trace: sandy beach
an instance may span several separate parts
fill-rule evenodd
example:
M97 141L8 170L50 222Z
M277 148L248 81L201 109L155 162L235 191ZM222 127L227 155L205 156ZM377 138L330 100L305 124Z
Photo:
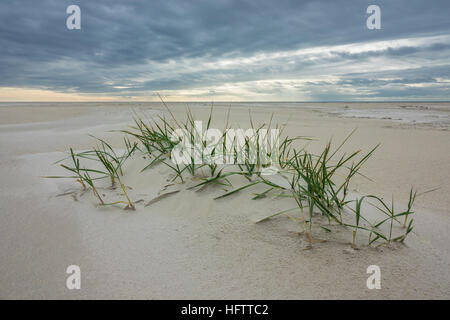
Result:
M136 211L123 210L123 205L98 207L92 193L80 193L80 185L71 180L41 178L50 175L65 174L63 169L52 163L67 156L67 149L86 150L96 144L90 134L106 139L116 148L123 148L122 135L111 131L128 128L135 113L151 117L168 113L161 103L0 103L0 254L0 298L7 299L132 299L450 299L450 293L450 136L450 103L231 103L231 126L247 127L249 108L254 122L267 122L273 113L273 123L286 124L286 135L313 137L307 144L309 150L320 150L330 138L341 142L354 128L358 129L344 147L344 151L369 150L377 144L382 143L361 171L371 178L356 177L351 192L357 194L375 193L388 199L394 194L397 207L406 207L411 186L421 191L440 189L417 198L414 211L415 228L404 244L394 244L377 248L359 244L359 251L351 248L351 232L318 233L317 238L326 238L328 242L315 244L305 251L306 239L299 234L301 227L284 215L261 223L254 223L260 218L292 206L291 199L270 199L252 200L251 193L264 190L258 187L248 192L235 194L226 199L212 199L224 192L219 188L207 188L201 192L186 189L190 182L173 186L179 192L148 207L143 205L156 196L167 183L170 169L159 165L140 173L146 163L146 159L137 159L124 166L124 181L132 198L136 200ZM70 265L81 266L81 290L67 290L66 285L66 268ZM381 270L381 290L369 290L366 285L368 265L378 265ZM230 103L215 103L213 125L222 129ZM188 103L196 119L208 121L210 103ZM177 118L185 115L186 103L168 103Z

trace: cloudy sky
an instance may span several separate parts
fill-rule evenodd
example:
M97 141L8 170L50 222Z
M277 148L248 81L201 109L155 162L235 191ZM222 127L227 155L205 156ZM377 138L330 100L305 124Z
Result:
M319 1L315 0L272 1L190 0L171 1L117 0L10 0L0 2L0 100L155 100L158 93L173 101L305 101L381 100L450 100L450 0L370 0ZM66 8L74 3L81 8L81 30L68 30L66 26ZM366 26L367 8L371 3L381 7L381 30L369 30Z

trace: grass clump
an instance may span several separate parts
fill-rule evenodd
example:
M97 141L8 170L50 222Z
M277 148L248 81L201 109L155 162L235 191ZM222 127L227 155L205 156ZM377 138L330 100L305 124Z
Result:
M185 189L201 190L210 185L218 185L228 190L214 199L223 199L261 184L266 187L263 192L254 194L252 199L256 201L267 198L273 193L278 197L286 197L294 200L296 207L273 213L257 222L265 221L280 215L297 212L300 217L293 219L302 225L304 236L310 244L323 240L315 239L314 232L316 227L327 232L333 232L331 226L338 226L351 231L351 245L355 248L358 234L367 233L368 245L379 245L394 242L403 242L413 229L413 205L418 195L417 191L411 189L406 210L399 212L395 210L393 197L390 205L380 197L370 194L351 199L350 195L351 183L356 175L367 178L360 170L372 156L379 146L378 144L364 154L360 149L348 154L342 152L342 148L355 131L354 130L334 148L331 139L324 147L320 153L315 154L296 146L302 141L311 141L309 137L282 137L283 127L275 126L278 134L274 140L267 139L272 126L272 117L267 124L255 125L250 115L250 134L246 134L243 139L229 133L229 110L222 133L212 138L203 133L189 108L184 121L177 120L165 103L171 119L160 116L155 119L145 121L140 117L136 117L133 125L126 130L118 131L124 134L125 150L120 156L109 143L96 137L98 145L91 150L75 153L70 149L71 166L62 164L63 168L71 172L71 176L52 176L48 178L72 178L81 184L83 189L90 188L101 205L126 204L125 209L136 209L122 180L124 162L137 152L149 161L140 171L148 170L156 164L164 164L174 173L171 182L185 183L189 176L196 178L201 177L201 181ZM112 188L119 184L125 200L112 203L104 203L93 182L101 179L109 179ZM181 164L172 161L176 151L183 140L188 146L183 156L187 160ZM379 218L369 218L364 215L364 207L366 203L375 209ZM101 169L87 168L81 166L80 159L99 162ZM234 187L230 180L232 176L245 178L245 184ZM207 133L211 129L213 106L211 108L205 129ZM403 227L404 231L400 234L394 234L394 224ZM184 135L184 140L178 135L173 134L180 129ZM277 169L267 175L267 169Z

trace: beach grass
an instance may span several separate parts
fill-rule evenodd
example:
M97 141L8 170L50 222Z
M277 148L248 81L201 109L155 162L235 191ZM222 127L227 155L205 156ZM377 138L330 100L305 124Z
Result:
M351 199L349 195L353 178L358 175L370 179L360 170L381 145L371 146L365 154L362 150L356 150L348 154L342 152L342 148L355 132L350 132L335 148L331 140L325 145L320 153L314 154L297 145L300 140L310 141L311 137L296 137L282 136L283 128L277 125L280 132L277 145L267 143L267 134L272 126L272 116L267 123L256 126L249 112L249 122L253 135L245 137L245 141L237 141L236 137L229 138L226 132L229 127L229 111L221 138L212 146L206 137L198 131L197 125L191 110L187 109L185 120L177 120L164 102L171 119L161 116L148 120L138 117L134 118L134 124L129 129L118 131L124 135L125 152L120 155L107 141L94 137L98 145L91 150L75 153L71 147L69 157L63 160L71 160L72 165L60 164L72 174L68 176L50 176L46 178L69 178L74 179L81 184L83 189L91 188L101 205L106 205L93 182L102 179L109 179L113 188L117 182L123 191L124 201L119 201L112 204L124 203L127 209L136 209L122 181L124 163L135 153L145 155L149 162L140 171L150 170L155 164L165 164L173 173L172 182L178 180L183 185L188 179L200 176L202 181L186 188L188 190L201 190L210 185L218 185L228 188L226 192L213 198L232 201L231 196L248 190L258 185L264 185L268 188L260 193L253 193L252 201L266 198L273 193L277 193L279 197L287 197L295 200L296 207L273 213L268 213L267 217L260 219L258 223L297 211L307 241L311 244L315 242L314 235L315 226L327 232L332 232L329 226L338 225L350 231L352 236L351 246L357 247L357 235L362 232L367 233L368 245L388 244L394 241L403 242L413 229L413 205L419 193L411 188L407 210L396 212L393 199L390 204L378 196L370 194ZM200 148L193 147L186 163L181 164L172 162L172 152L181 143L181 139L174 138L173 132L178 128L183 129L191 146L197 146L196 141L201 141ZM366 202L378 212L379 220L374 221L365 217L363 205ZM264 175L264 170L273 166L278 169L273 174L286 183L277 182ZM82 160L93 160L102 164L102 169L88 168L80 164ZM232 176L242 176L248 183L235 186L229 181ZM206 130L211 128L213 117L213 104L208 115ZM401 235L394 235L394 224L402 225L405 230ZM328 226L318 219L318 215L326 219Z

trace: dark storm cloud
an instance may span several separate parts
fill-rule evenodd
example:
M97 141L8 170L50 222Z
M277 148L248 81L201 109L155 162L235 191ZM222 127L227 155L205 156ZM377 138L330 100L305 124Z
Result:
M397 39L446 35L450 30L450 2L446 0L429 2L419 1L364 1L360 0L338 1L222 1L148 1L136 0L120 1L104 0L90 1L43 0L37 1L24 0L20 1L1 1L0 6L0 87L46 88L58 91L120 95L140 95L159 90L185 90L251 81L281 79L300 79L324 75L323 66L328 67L348 85L359 86L358 81L373 79L373 74L360 75L353 80L347 79L352 71L337 70L337 65L350 62L361 63L378 59L411 59L423 73L417 79L427 78L427 61L439 61L448 63L449 43L440 41L431 44L415 43L378 50L374 48L358 52L330 49L330 55L315 54L319 59L312 59L311 54L288 57L269 56L277 53L323 46L335 48L340 45ZM382 29L374 31L366 28L366 7L373 3L379 5L382 11ZM67 16L66 7L74 3L81 7L81 30L68 30L65 25ZM262 54L271 57L254 62L245 60ZM271 89L254 87L255 93ZM228 60L234 61L231 65L219 63ZM303 82L302 93L308 84ZM371 85L382 85L380 81Z

